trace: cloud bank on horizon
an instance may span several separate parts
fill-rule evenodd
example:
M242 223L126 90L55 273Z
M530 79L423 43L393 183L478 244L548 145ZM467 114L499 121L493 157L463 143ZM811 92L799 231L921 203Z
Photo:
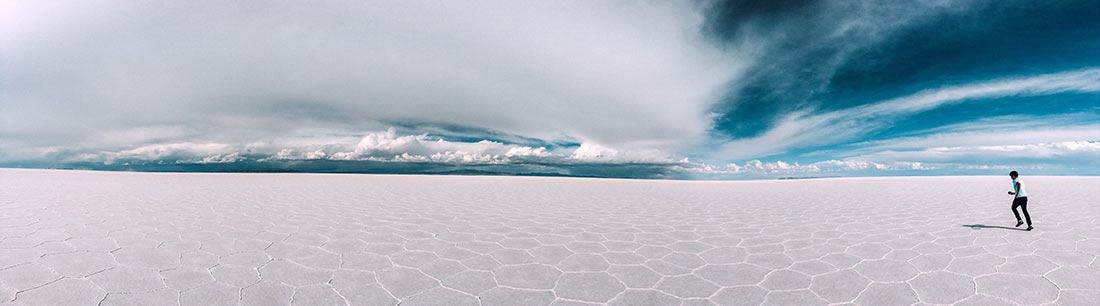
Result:
M76 1L67 3L1 1L0 6L0 166L160 171L286 171L408 173L478 173L663 178L754 178L808 176L999 174L1013 168L1031 174L1100 175L1100 40L1100 3L1089 1L684 1L680 2L592 1L513 2L339 1L321 3Z

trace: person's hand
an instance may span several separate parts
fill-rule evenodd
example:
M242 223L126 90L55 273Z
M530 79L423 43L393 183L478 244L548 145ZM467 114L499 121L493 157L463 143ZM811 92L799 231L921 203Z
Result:
M1016 193L1012 191L1008 191L1009 196L1010 195L1014 195Z

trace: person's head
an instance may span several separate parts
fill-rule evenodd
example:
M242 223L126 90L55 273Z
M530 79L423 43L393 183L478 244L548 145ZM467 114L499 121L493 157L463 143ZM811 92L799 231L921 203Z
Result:
M1019 176L1017 171L1011 171L1010 174L1009 174L1012 179L1015 179Z

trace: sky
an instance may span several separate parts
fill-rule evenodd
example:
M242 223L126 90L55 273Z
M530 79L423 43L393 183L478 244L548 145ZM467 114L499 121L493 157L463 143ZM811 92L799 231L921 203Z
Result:
M1100 17L1100 1L453 1L0 1L0 167L160 171L256 171L545 175L685 179L745 179L807 177L920 175L1003 175L1014 169L1026 175L1100 175Z

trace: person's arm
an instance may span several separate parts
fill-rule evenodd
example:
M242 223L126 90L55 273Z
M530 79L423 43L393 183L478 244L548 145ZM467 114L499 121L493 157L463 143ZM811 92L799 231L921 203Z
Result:
M1015 185L1015 193L1014 199L1019 197L1020 183L1021 182L1016 182Z

